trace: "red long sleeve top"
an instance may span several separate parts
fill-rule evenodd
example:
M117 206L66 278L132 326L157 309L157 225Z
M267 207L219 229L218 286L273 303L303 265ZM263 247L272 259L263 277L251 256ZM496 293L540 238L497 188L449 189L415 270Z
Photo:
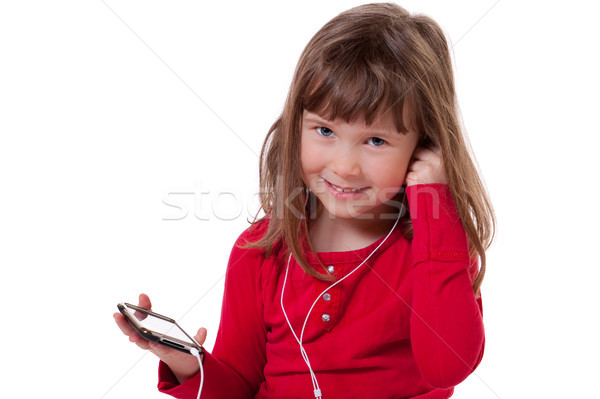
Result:
M414 237L410 242L397 227L385 242L358 271L329 291L330 297L319 299L307 323L303 343L325 399L378 398L449 398L453 392L453 387L465 379L481 361L484 345L481 300L474 297L472 279L476 273L475 262L470 261L466 238L447 185L429 184L407 187ZM314 398L309 372L282 312L280 302L287 258L284 253L277 253L267 258L261 249L240 249L237 244L255 240L265 230L266 220L246 230L233 248L227 270L220 326L213 351L204 356L205 378L202 399L233 398L277 399ZM298 336L310 307L319 294L332 283L309 277L292 259L283 303L291 323ZM317 253L324 265L332 265L336 279L342 278L359 264L382 242L383 238L367 247L355 251ZM199 374L179 385L167 365L161 363L159 369L159 390L181 399L195 399L199 383ZM317 268L315 256L308 256L309 262Z

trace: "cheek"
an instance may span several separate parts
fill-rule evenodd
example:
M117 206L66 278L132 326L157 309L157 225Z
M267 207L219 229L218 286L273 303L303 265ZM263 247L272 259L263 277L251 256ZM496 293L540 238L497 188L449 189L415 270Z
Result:
M310 160L311 156L311 152L310 151L307 147L304 140L301 141L300 150L300 162L301 170L303 174L310 169L311 162Z
M310 180L312 174L316 173L315 156L313 151L306 145L303 139L300 146L300 170L302 178L305 184L309 186Z
M323 155L320 151L320 148L312 143L311 143L310 139L302 139L300 145L300 158L301 168L303 175L314 173L318 173L321 171L323 162Z
M393 188L398 188L402 186L406 175L410 159L410 157L394 157L386 162L380 163L378 167L371 168L371 170L375 171L372 176L373 181L382 188L388 187Z

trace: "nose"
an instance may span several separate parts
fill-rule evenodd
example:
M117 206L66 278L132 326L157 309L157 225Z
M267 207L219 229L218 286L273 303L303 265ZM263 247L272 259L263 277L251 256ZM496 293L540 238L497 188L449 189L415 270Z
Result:
M346 148L346 149L338 152L332 159L330 165L331 170L337 175L343 178L351 177L359 175L361 171L360 162L358 156L351 151Z

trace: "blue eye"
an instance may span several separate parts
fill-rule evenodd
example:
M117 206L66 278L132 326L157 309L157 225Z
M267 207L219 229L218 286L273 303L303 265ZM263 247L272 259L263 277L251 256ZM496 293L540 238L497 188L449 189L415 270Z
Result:
M381 146L385 144L386 142L386 141L380 138L376 137L372 137L367 140L368 144L375 146Z
M319 134L325 137L329 137L333 135L333 131L325 127L317 127L316 129L318 134Z

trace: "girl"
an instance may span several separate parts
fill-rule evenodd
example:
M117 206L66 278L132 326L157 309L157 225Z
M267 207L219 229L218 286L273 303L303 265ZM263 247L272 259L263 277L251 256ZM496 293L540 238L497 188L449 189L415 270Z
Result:
M313 37L301 55L282 114L271 127L262 150L260 169L263 217L256 220L236 241L228 265L220 326L213 353L205 352L203 398L310 398L409 398L449 398L457 385L475 369L483 356L484 336L479 289L485 272L485 251L491 242L494 224L493 212L466 146L458 120L451 63L447 43L439 26L426 16L412 15L394 4L370 4L350 9L330 21ZM196 358L146 342L135 334L119 314L115 314L118 326L139 346L159 356L159 390L178 398L195 398L200 380ZM148 296L140 295L140 307L151 308ZM206 329L199 329L196 340L204 343Z

